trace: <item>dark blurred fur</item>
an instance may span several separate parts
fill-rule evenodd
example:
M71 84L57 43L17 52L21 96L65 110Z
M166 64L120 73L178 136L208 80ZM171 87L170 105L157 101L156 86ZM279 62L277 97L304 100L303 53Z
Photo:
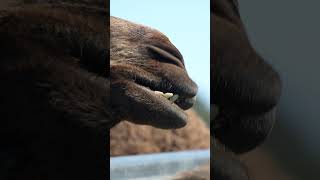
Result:
M66 4L58 2L42 3L35 3L36 1L25 1L29 3L11 7L7 7L0 11L0 45L1 53L0 78L2 83L0 96L2 116L0 130L0 148L1 168L0 179L48 180L53 179L107 179L108 156L106 152L108 127L111 115L108 104L109 81L107 79L107 59L109 55L108 48L107 25L108 21L106 7L102 1L95 1L93 6L89 1L85 4L78 1L77 5L72 5L72 0Z
M212 76L213 82L211 89L213 104L212 108L217 108L216 115L214 115L211 124L213 132L212 136L211 149L212 153L211 172L213 179L226 180L243 180L249 178L248 172L245 167L237 158L235 154L239 154L247 152L253 149L265 141L273 126L275 119L276 105L279 100L281 92L281 81L278 73L267 63L260 56L251 45L249 41L240 17L237 0L214 0L211 4L211 24L212 42L211 51L213 54L211 61Z

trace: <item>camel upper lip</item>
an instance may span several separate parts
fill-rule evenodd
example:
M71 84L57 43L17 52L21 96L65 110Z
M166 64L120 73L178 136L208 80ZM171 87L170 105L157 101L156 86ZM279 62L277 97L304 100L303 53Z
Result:
M172 99L168 98L167 99L164 95L163 98L164 98L178 106L180 108L184 110L186 110L192 107L194 104L196 100L196 93L191 95L189 94L186 96L187 93L182 91L174 91L173 89L169 89L153 84L149 84L145 82L141 83L138 82L137 84L141 85L149 89L154 92L155 95L159 95L159 91L160 92L164 94L172 94L172 98L174 96L179 96L173 102ZM160 84L162 84L161 82Z
M148 79L142 77L136 76L135 79L135 83L136 83L145 87L155 92L170 93L174 95L178 95L179 97L174 103L180 107L180 108L185 110L191 108L195 102L195 98L197 93L198 88L196 84L194 83L190 84L186 84L183 82L178 83L180 84L175 84L169 81L170 80L155 81L151 81Z

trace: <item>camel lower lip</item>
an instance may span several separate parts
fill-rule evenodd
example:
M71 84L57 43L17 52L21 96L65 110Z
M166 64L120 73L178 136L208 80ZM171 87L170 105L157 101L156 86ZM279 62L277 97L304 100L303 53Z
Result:
M145 98L149 98L153 100L154 103L153 106L157 106L159 108L159 112L157 112L157 117L158 115L160 119L161 118L162 123L160 123L164 126L160 127L165 129L170 128L180 128L186 125L188 118L186 114L183 109L180 108L177 104L172 102L164 97L160 96L156 94L150 89L146 87L136 84L138 86L144 91L146 96Z

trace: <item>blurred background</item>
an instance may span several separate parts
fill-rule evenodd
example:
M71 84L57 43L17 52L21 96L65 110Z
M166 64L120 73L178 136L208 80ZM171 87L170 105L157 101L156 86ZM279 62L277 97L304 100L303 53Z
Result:
M272 179L317 180L320 176L320 110L318 102L320 99L320 48L319 44L320 40L320 24L319 20L320 14L320 2L308 0L302 1L291 1L287 0L281 1L274 0L262 1L251 1L239 0L240 12L251 41L256 50L280 73L283 83L283 91L278 110L278 117L274 129L266 143L258 149L243 156L244 161L253 169L252 173L256 176L251 179Z
M175 46L179 49L183 56L189 76L198 84L199 90L196 103L195 108L205 121L209 124L210 88L210 0L195 1L185 0L164 0L160 1L140 0L110 0L110 14L117 17L141 24L149 26L158 30L165 34Z

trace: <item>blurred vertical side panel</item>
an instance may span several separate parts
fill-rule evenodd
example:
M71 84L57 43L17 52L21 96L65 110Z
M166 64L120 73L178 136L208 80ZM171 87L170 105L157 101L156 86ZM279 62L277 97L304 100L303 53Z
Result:
M109 179L109 147L109 135L106 123L107 115L106 110L109 106L109 54L109 0L0 0L0 79L1 83L0 94L0 180L25 179L35 179L52 180L56 179L99 180Z

